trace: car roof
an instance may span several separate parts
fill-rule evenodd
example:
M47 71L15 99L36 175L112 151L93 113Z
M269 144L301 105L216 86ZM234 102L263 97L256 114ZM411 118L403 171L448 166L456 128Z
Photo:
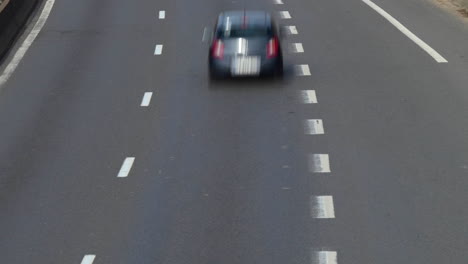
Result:
M268 27L271 25L271 17L269 13L264 11L240 10L234 11L226 11L221 13L218 18L218 27L225 27L227 23L234 27L239 26L239 27L243 26L247 26L247 27L251 26Z

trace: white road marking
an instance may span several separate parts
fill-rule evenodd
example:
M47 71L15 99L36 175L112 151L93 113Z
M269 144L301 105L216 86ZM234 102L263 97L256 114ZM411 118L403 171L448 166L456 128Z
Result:
M398 21L394 18L392 16L370 0L361 0L381 15L386 19L405 35L414 42L431 56L439 63L447 63L448 61L437 52L433 49L427 44L414 34Z
M142 107L146 107L150 104L153 93L151 92L145 92L145 93L142 100L141 105Z
M321 119L307 119L309 120L305 120L304 123L305 134L310 135L315 135L324 134L325 132L324 133L323 123Z
M307 76L311 75L311 73L308 65L304 64L305 65L297 65L295 66L296 72L297 75L300 76Z
M124 161L120 170L117 177L127 177L133 165L135 158L133 157L127 157Z
M335 218L334 205L332 196L311 196L310 202L311 216L314 218L320 219L331 218Z
M335 251L313 251L312 254L312 264L337 264L337 252Z
M91 264L93 263L96 256L97 255L85 255L82 260L81 263L82 264Z
M154 53L154 55L161 55L162 53L163 45L157 44L159 45L156 45Z
M205 42L207 39L208 33L207 35L208 31L208 29L206 26L203 31L202 42Z
M47 20L55 2L55 0L47 0L41 13L38 19L33 27L31 31L21 45L3 72L0 76L0 88L7 82L10 77L14 72L24 56L42 29Z
M286 26L286 27L288 30L289 34L296 35L294 34L298 34L298 32L296 26Z
M274 0L274 3L280 5L284 4L283 3L282 0Z
M282 19L291 19L290 13L287 11L280 11L279 14Z
M302 43L293 43L291 44L292 46L292 51L295 53L303 53L304 51Z
M301 93L302 100L304 104L309 104L318 103L315 90L302 90Z
M159 19L165 19L165 12L166 11L163 10L159 11Z
M309 157L308 163L310 172L317 173L329 173L331 172L329 159L329 155L327 154L310 154Z

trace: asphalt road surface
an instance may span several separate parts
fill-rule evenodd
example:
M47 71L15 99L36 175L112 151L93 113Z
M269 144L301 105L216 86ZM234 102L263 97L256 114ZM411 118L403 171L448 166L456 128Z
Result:
M468 263L468 27L455 17L423 0L373 1L447 61L441 63L362 0L283 0L279 2L271 0L140 0L61 0L56 2L44 27L12 76L0 91L0 263L47 263L270 264L321 264ZM295 26L297 31L283 40L286 74L283 81L259 81L209 82L207 67L207 35L220 11L243 8L269 10L283 26Z

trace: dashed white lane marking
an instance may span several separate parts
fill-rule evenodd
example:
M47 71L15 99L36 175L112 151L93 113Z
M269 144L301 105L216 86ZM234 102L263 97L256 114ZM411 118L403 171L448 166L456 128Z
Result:
M85 255L82 260L81 263L82 264L91 264L93 263L96 256L97 255Z
M19 64L26 53L42 29L47 20L55 2L55 0L47 0L41 13L38 19L33 27L31 31L21 45L3 72L0 76L0 88L5 84L16 69Z
M311 73L308 65L304 64L302 65L296 65L295 70L296 68L296 74L299 76L307 76L311 75Z
M274 3L280 5L284 4L283 3L282 0L274 0Z
M317 173L329 173L331 172L329 159L329 155L327 154L310 154L309 157L308 163L310 172Z
M305 120L304 123L305 134L310 135L315 135L324 134L325 132L324 133L323 123L321 119L307 119L309 120Z
M208 34L209 31L207 27L205 27L203 31L202 42L206 42Z
M157 45L156 45L154 53L154 55L161 55L162 53L163 45L159 44Z
M312 264L337 264L337 252L335 251L313 251L312 254Z
M151 92L145 92L145 93L142 100L141 105L142 107L146 107L150 104L153 93Z
M119 172L117 177L127 177L130 172L131 169L133 165L135 158L133 157L127 157L124 161Z
M320 219L331 218L335 218L335 213L334 208L333 197L331 196L311 196L310 202L311 216L314 218Z
M436 51L427 44L414 34L398 21L394 18L392 16L370 0L361 0L381 15L386 19L405 35L414 42L431 56L439 63L446 63L449 62Z
M291 19L291 16L289 12L287 11L281 11L279 12L280 18L285 19Z
M289 34L296 35L294 34L298 34L298 30L297 30L296 26L286 26L287 30L288 30Z
M304 51L302 43L293 43L291 44L292 46L292 51L295 53L303 53Z
M159 19L165 19L165 12L166 11L163 10L159 11Z
M305 104L309 104L318 103L315 90L302 90L301 93L302 102Z

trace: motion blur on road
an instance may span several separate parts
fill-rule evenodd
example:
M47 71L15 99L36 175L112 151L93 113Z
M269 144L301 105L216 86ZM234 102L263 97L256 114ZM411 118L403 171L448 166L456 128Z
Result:
M277 0L139 0L45 0L38 7L22 36L3 63L0 94L0 263L54 263L267 264L321 264L468 263L468 206L468 25L464 19L425 0L339 0L335 1ZM255 10L268 13L287 36L281 40L284 79L247 79L210 82L208 62L213 28L220 13L228 10ZM31 34L38 34L33 42L23 41ZM13 57L24 50L24 57ZM45 20L45 8L51 8ZM6 76L5 69L15 69Z

